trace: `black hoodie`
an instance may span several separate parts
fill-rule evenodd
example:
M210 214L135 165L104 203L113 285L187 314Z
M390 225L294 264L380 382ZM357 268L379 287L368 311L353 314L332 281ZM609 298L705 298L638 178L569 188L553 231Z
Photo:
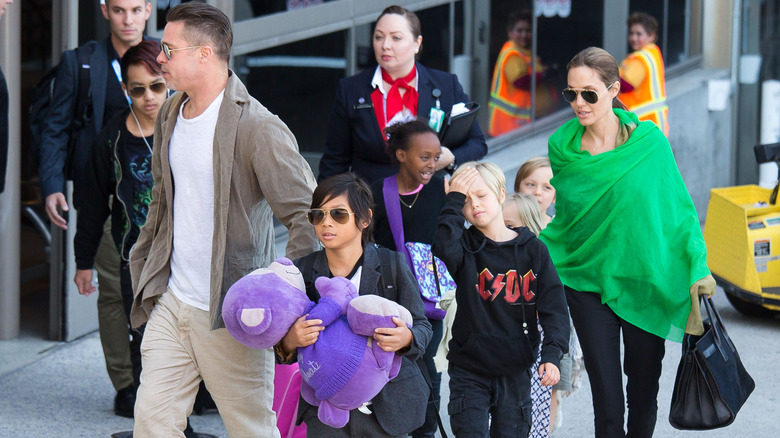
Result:
M562 285L552 263L546 246L527 228L519 228L517 237L507 242L494 242L473 226L465 230L462 210L466 196L457 192L450 192L439 217L432 250L435 255L444 261L457 284L456 299L458 304L450 341L448 359L452 364L478 374L493 376L510 375L529 368L536 360L540 336L536 323L537 313L545 335L541 353L541 363L551 363L559 367L562 355L567 352L570 329L568 310Z

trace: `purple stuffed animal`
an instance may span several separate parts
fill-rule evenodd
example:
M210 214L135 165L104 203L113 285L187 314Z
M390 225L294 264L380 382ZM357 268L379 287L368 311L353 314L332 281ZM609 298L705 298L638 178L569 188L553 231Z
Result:
M392 352L383 351L373 340L374 329L381 327L396 327L391 318L398 317L411 327L413 322L410 312L401 305L376 295L358 296L355 286L344 277L319 277L314 284L321 296L317 305L308 299L301 274L288 258L279 258L267 268L259 269L240 279L229 289L223 304L222 315L227 329L236 340L251 348L261 349L273 347L281 340L295 321L301 316L308 314L307 319L321 319L326 327L313 345L298 349L298 361L303 379L301 393L308 403L319 406L318 417L323 423L335 428L345 427L349 419L349 411L360 407L377 395L388 381L392 380L400 371L401 357Z

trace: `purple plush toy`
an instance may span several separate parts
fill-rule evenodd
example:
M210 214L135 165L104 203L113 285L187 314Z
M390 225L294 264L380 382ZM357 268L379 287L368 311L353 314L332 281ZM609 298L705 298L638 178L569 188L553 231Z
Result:
M298 349L298 361L303 379L300 393L308 403L319 406L318 417L323 423L335 428L345 427L349 419L349 411L361 407L379 393L387 382L399 373L402 358L393 352L382 351L373 340L374 329L381 327L396 327L391 318L398 317L411 327L413 321L410 312L401 305L376 295L358 296L355 286L344 277L318 277L314 284L321 296L317 305L308 299L301 273L288 258L279 258L267 268L258 269L239 280L228 291L223 304L222 315L227 329L234 338L250 348L263 349L272 347L279 342L298 318L308 313L307 319L321 319L326 327L313 345Z

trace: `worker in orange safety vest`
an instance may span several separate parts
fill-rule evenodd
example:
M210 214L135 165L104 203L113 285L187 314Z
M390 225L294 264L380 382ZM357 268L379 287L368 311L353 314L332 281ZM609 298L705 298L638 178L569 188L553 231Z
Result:
M532 38L532 19L529 11L523 10L510 13L507 25L508 40L503 46L498 57L494 70L489 103L489 124L488 133L492 136L500 135L524 125L530 121L531 107L531 79L535 72L536 79L535 116L547 114L554 109L556 96L545 83L543 74L545 70L538 57L532 62L531 44Z
M620 66L621 85L619 98L629 109L637 115L640 121L645 120L653 121L664 133L668 137L669 130L668 123L668 107L666 102L664 65L660 50L655 43L657 35L658 23L652 16L641 12L635 12L628 18L629 34L629 44L634 51L623 60Z

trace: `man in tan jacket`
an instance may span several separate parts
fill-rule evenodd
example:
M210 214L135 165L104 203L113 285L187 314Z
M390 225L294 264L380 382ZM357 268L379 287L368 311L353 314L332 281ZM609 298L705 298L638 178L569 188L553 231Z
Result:
M299 152L294 137L282 121L254 99L227 65L233 40L229 17L211 5L188 1L169 10L158 59L169 87L179 91L165 102L156 121L152 167L154 186L147 221L129 258L135 296L131 317L134 328L146 323L142 349L143 371L135 408L135 436L182 436L201 378L214 398L229 436L279 437L272 405L274 358L272 350L251 350L232 339L224 327L220 311L226 291L236 280L258 267L267 265L275 258L272 213L290 230L287 257L298 258L320 247L306 216L315 182L311 170Z

